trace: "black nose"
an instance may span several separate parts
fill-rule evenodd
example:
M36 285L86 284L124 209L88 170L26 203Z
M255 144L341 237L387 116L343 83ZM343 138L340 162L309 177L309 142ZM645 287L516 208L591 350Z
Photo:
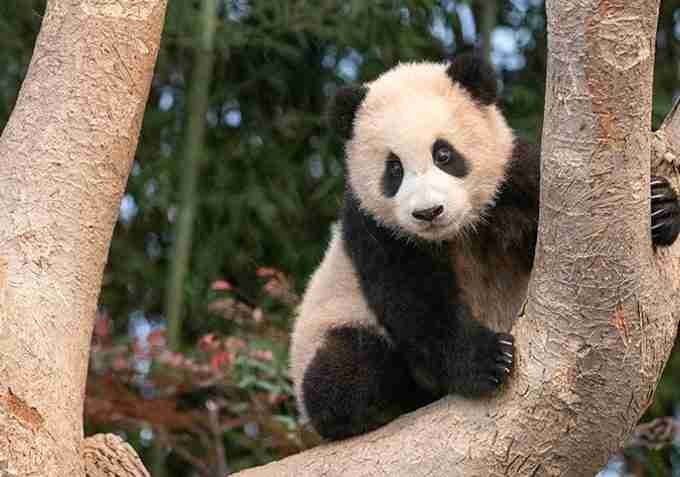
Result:
M443 213L444 209L445 208L442 205L436 206L427 209L417 210L412 213L413 217L419 220L431 222L437 217Z

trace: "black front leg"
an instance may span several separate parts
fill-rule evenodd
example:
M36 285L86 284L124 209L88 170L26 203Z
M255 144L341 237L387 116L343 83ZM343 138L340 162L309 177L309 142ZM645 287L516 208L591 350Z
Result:
M514 354L514 338L509 334L495 332L477 323L465 315L457 315L452 321L458 325L455 333L450 333L446 336L431 336L412 341L403 347L407 349L406 358L417 382L439 396L452 393L470 397L477 397L491 394L506 380L513 366Z
M353 194L350 190L346 195L343 216L343 232L344 244L357 272L365 299L378 320L389 333L399 351L403 356L417 383L438 397L453 392L469 396L485 395L497 388L507 377L513 362L513 337L507 334L498 334L474 321L470 315L467 305L463 302L450 261L448 247L414 239L396 238L390 230L379 224L369 215L361 211Z

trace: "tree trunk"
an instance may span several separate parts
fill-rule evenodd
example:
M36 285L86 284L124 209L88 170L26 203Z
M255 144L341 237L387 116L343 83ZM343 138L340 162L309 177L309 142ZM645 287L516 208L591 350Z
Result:
M527 301L514 330L518 356L516 369L508 386L497 399L473 400L450 397L404 417L368 435L320 447L238 475L245 477L264 476L514 476L593 476L626 439L651 400L657 382L672 347L678 323L680 260L667 259L680 253L680 244L656 255L651 245L649 189L650 149L654 152L654 170L674 178L680 158L680 115L676 106L659 133L650 133L652 77L659 0L581 0L574 2L547 0L549 48L541 186L541 211L537 253Z
M104 264L106 260L110 238L136 146L162 30L166 0L49 0L33 58L16 106L0 140L0 356L0 469L7 475L66 476L102 475L147 476L133 450L112 437L83 441L83 400L91 333Z

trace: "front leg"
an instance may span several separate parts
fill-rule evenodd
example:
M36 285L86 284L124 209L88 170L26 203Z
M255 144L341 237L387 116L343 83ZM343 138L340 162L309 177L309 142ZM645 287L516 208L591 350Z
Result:
M656 246L668 246L674 243L680 232L680 207L676 193L666 178L658 176L651 176L651 228L653 244Z
M513 362L513 338L507 334L498 334L473 320L460 292L447 247L414 239L406 240L397 236L360 209L352 193L348 190L343 215L343 238L345 247L359 278L361 291L369 307L381 325L385 328L418 384L437 397L453 392L470 396L489 394L507 378Z
M514 362L514 338L509 334L495 332L462 315L451 321L457 323L456 332L411 342L406 347L405 355L416 381L436 395L456 394L468 397L476 397L490 395L508 378Z

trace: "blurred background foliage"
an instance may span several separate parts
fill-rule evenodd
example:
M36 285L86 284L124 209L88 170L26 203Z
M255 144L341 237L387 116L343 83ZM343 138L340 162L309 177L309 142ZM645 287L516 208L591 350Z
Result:
M310 273L322 256L342 192L341 148L324 127L323 110L334 89L347 82L370 80L399 61L443 59L458 52L477 49L490 56L502 79L503 107L512 126L529 138L539 139L542 120L546 55L545 13L542 0L390 0L371 2L356 0L217 0L217 28L211 52L199 43L203 27L200 1L170 1L161 48L139 146L111 246L94 336L86 406L87 433L108 431L120 433L136 447L154 476L218 476L294 453L315 442L297 426L290 382L286 376L287 344L293 309ZM614 458L601 475L680 475L675 415L680 401L680 353L672 355L654 401L627 450ZM0 129L7 121L26 70L45 7L45 0L3 0L0 4ZM659 24L653 118L657 126L680 91L680 0L663 0ZM180 276L179 340L169 348L166 338L166 294L180 212L190 199L194 206L188 268ZM194 155L198 173L195 191L188 199L181 185L191 168L185 148L188 117L193 110L190 85L203 80L201 90L207 97L204 140ZM194 70L202 55L214 54L212 72L203 79Z

